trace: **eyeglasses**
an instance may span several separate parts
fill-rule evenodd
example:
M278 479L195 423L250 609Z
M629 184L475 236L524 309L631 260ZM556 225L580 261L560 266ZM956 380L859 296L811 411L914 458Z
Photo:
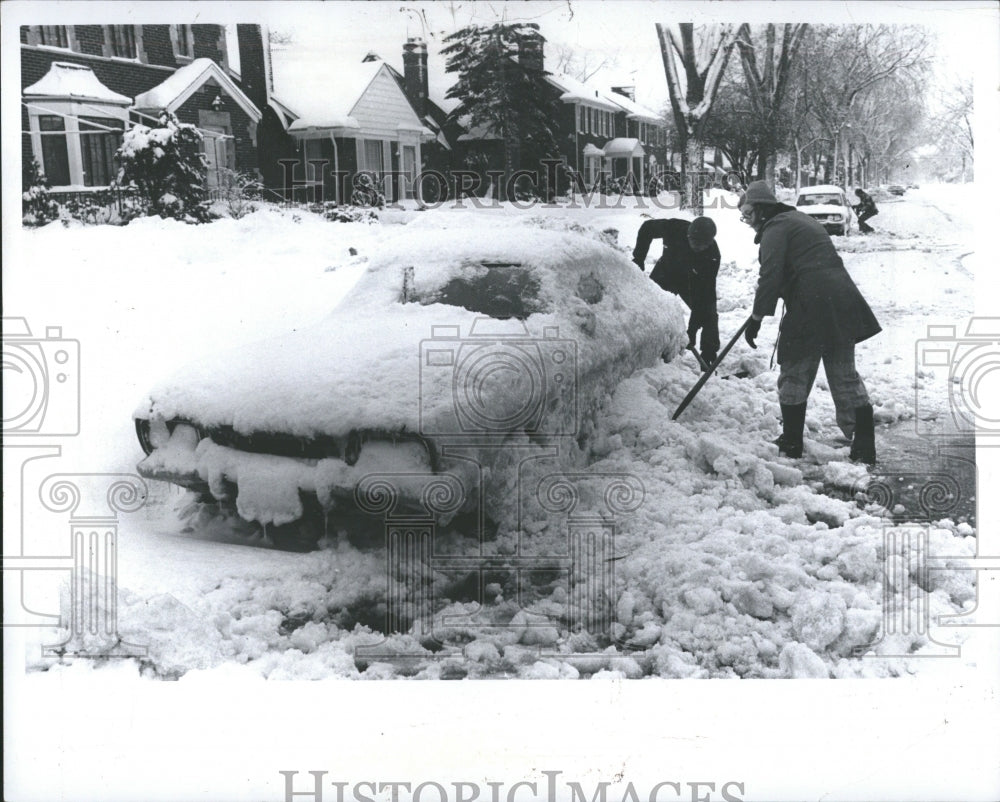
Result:
M752 217L753 213L753 209L748 212L742 213L740 218L742 222L748 225L753 225L753 219Z

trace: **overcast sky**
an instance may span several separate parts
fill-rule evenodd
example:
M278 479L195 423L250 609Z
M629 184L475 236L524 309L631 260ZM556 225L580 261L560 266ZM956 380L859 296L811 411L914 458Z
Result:
M551 68L559 45L590 52L592 61L605 53L616 57L618 63L604 69L593 79L602 86L635 85L638 100L656 111L665 107L668 97L655 26L657 22L757 21L902 22L925 24L938 35L938 65L941 72L957 74L972 72L980 42L997 33L992 24L982 25L981 10L991 8L991 3L893 3L835 4L810 2L670 3L647 0L624 2L579 1L571 2L412 2L387 0L382 2L338 2L281 4L282 11L265 6L268 25L291 36L294 44L274 52L276 89L280 98L283 86L296 95L309 83L320 89L325 81L335 80L340 64L360 60L370 49L397 68L402 68L402 46L408 36L421 36L429 42L431 90L441 96L454 77L444 75L445 59L439 55L445 36L467 24L488 24L498 20L536 22L546 38L546 67Z

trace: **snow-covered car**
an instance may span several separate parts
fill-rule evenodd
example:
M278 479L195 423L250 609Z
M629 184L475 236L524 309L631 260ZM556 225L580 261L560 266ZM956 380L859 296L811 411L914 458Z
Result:
M798 209L821 223L830 234L849 235L852 224L852 209L843 190L835 185L818 185L802 188L799 192L795 204Z
M381 502L391 497L393 513L406 508L447 521L465 512L500 522L510 511L512 474L524 460L555 453L561 466L584 464L598 406L625 376L680 353L686 342L683 307L636 269L621 250L596 233L559 220L454 212L429 213L386 240L342 302L320 323L193 364L153 390L134 415L137 434L146 456L137 467L144 477L172 482L234 508L243 519L261 523L278 546L309 547L319 538L318 528L292 524L386 510Z
M900 196L904 195L906 191L906 187L902 185L898 184L893 184L888 187L888 192L893 195Z

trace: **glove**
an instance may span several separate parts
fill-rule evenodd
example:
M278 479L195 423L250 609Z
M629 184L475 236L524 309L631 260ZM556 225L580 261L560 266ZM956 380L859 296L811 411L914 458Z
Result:
M761 325L761 320L751 318L745 330L745 339L751 348L756 349L755 340L759 333Z

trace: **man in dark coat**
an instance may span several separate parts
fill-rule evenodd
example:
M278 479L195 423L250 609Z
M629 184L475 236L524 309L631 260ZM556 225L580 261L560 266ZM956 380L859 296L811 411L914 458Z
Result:
M865 222L869 219L878 214L878 210L874 201L870 195L860 188L856 188L855 193L859 200L859 203L853 207L858 215L858 220L859 228L862 233L871 233L875 230Z
M763 316L774 315L778 298L784 299L785 311L779 327L777 358L780 368L778 389L782 412L783 432L777 443L782 454L793 457L801 456L806 405L821 359L837 411L837 423L848 438L852 436L851 459L874 465L875 455L873 411L865 385L855 368L855 345L882 331L880 325L845 268L824 226L792 207L778 203L765 181L753 182L739 203L743 220L754 228L759 249L760 272L751 321L744 336L753 349Z
M679 295L691 311L688 328L689 347L694 346L699 328L701 332L701 356L710 365L715 361L719 347L718 315L716 305L716 281L721 259L720 251L715 241L716 225L709 217L700 217L691 222L679 218L648 220L640 226L632 259L644 272L646 256L653 238L663 239L663 252L649 276L664 290Z

